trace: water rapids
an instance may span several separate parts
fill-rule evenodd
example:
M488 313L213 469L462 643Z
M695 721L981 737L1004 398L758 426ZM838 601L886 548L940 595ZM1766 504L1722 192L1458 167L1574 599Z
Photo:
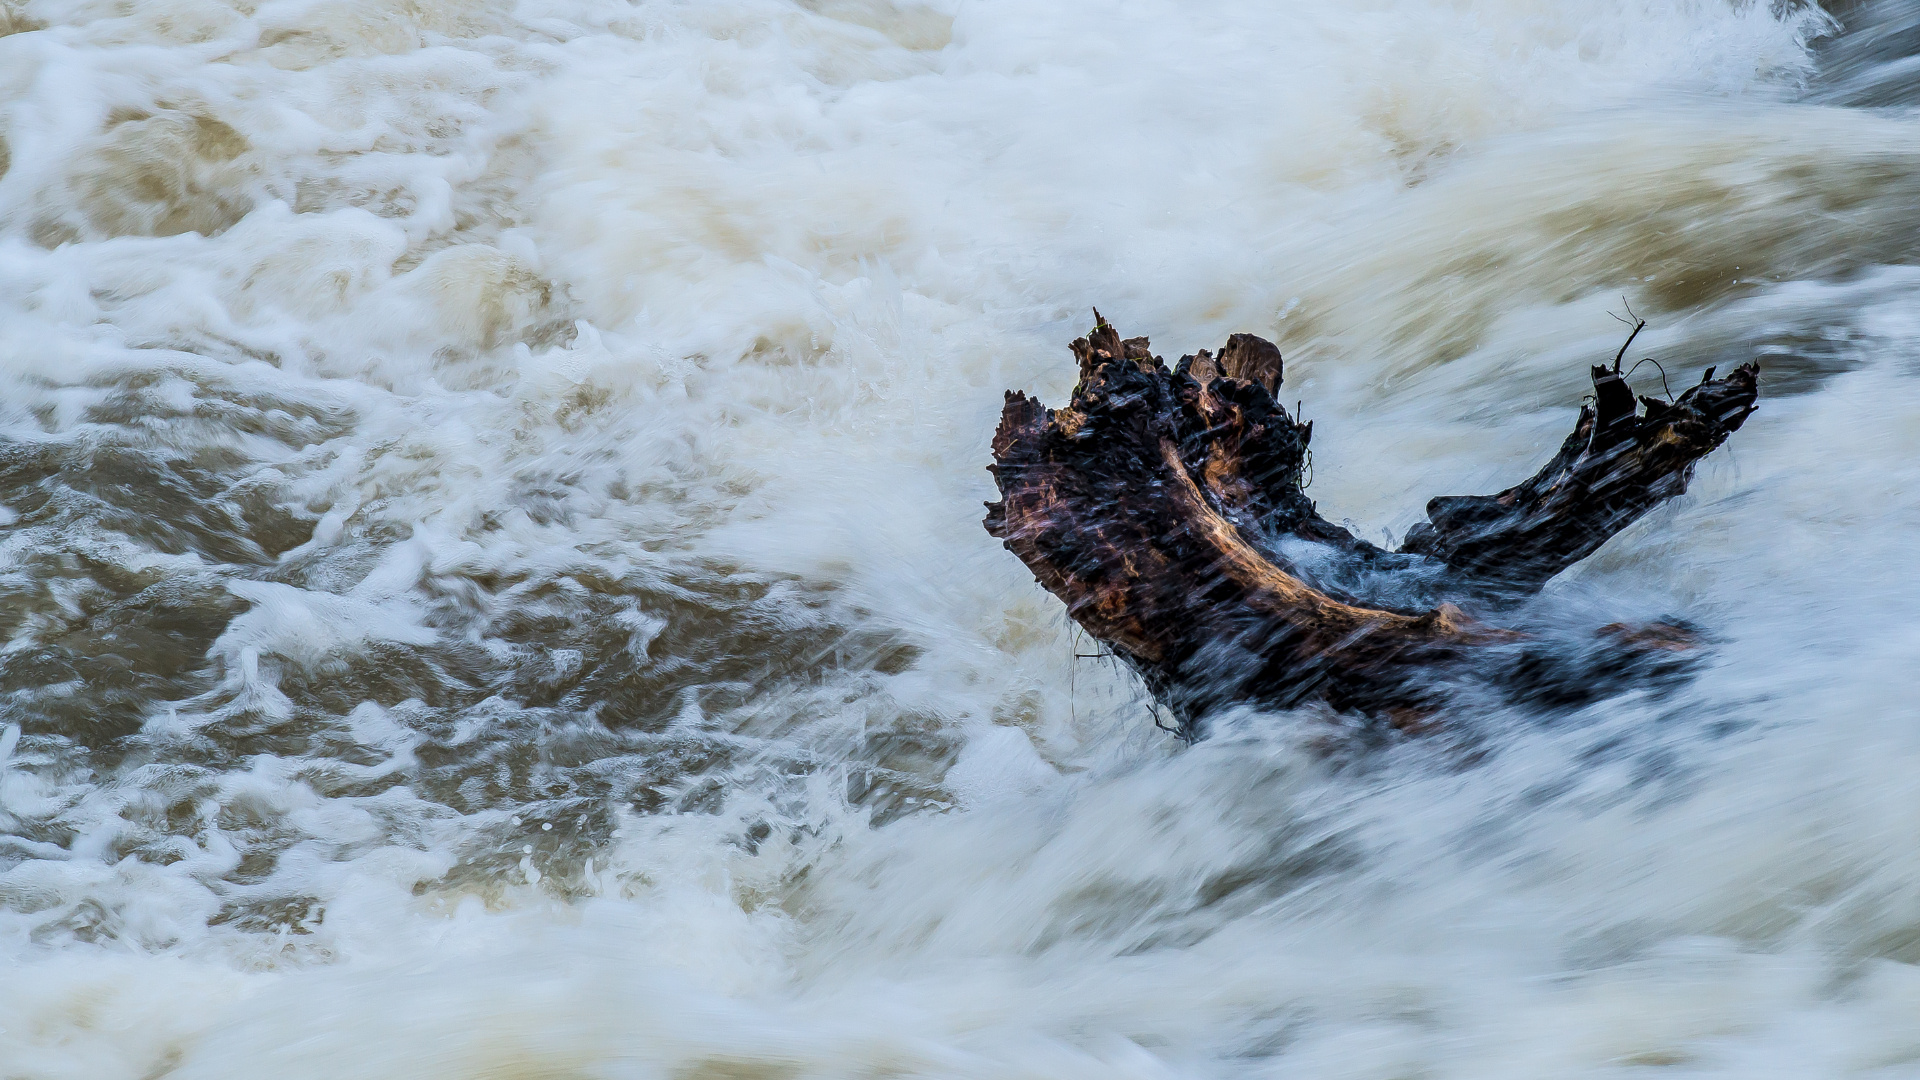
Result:
M1920 5L1897 0L1817 7L1711 0L5 0L0 3L0 1076L8 1080L811 1080L815 1078L1411 1078L1920 1076L1920 236ZM1713 658L1685 684L1551 707L1487 708L1441 739L1362 738L1319 715L1239 714L1190 750L1153 728L1138 686L1079 642L1059 607L980 526L988 440L1008 386L1062 401L1075 373L1063 346L1100 310L1173 357L1246 330L1275 338L1317 437L1313 494L1327 515L1398 535L1433 494L1491 491L1528 475L1568 428L1592 364L1618 347L1623 301L1652 323L1638 344L1676 373L1760 359L1763 407L1675 501L1554 584L1547 599L1593 620L1685 618L1714 637Z

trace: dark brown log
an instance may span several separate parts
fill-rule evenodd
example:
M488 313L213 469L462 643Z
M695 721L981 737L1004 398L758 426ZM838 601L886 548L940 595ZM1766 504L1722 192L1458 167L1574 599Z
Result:
M1596 368L1596 396L1558 456L1534 478L1497 496L1436 499L1403 553L1387 553L1321 518L1300 485L1313 428L1297 422L1276 400L1284 368L1278 348L1258 337L1236 333L1217 356L1202 350L1169 369L1143 338L1124 339L1096 313L1096 329L1072 345L1082 375L1068 407L1056 411L1011 391L992 445L1001 501L988 504L987 530L1020 557L1076 621L1136 671L1190 734L1193 722L1216 708L1244 702L1283 707L1311 700L1402 721L1429 715L1444 698L1444 677L1480 652L1523 636L1487 625L1445 601L1424 612L1362 602L1330 586L1316 585L1278 551L1289 536L1321 543L1352 564L1441 578L1466 603L1535 589L1656 504L1683 489L1692 463L1721 443L1752 409L1756 370L1752 364L1717 382L1707 378L1672 405L1652 402L1641 416L1617 373Z

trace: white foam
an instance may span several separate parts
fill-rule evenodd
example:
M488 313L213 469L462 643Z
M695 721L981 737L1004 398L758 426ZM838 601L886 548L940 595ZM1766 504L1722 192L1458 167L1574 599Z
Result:
M9 1077L539 1077L1584 1075L1666 1063L1703 1075L1831 1075L1910 1066L1917 1056L1912 671L1913 275L1882 269L1912 232L1914 121L1794 102L1815 17L1713 2L824 3L583 0L94 4L15 5L44 29L0 37L0 433L27 447L130 431L168 461L237 455L317 523L310 540L244 568L93 537L89 554L128 572L199 573L245 603L204 659L231 699L156 703L143 732L164 748L228 727L259 736L219 770L156 759L93 774L7 724L0 753L0 1072ZM1729 728L1633 696L1565 717L1484 716L1499 750L1473 768L1416 745L1337 774L1271 717L1182 753L1152 731L1128 681L1077 651L1055 603L978 527L989 436L1006 387L1062 398L1073 373L1064 349L1094 305L1175 356L1242 329L1278 335L1316 431L1316 498L1375 527L1403 528L1427 495L1512 480L1560 438L1623 291L1660 316L1645 344L1697 357L1832 330L1850 369L1812 396L1772 397L1683 499L1562 585L1583 604L1698 617L1726 639L1688 703ZM708 565L832 585L832 614L914 647L912 664L761 699L729 730L690 693L671 731L781 745L813 770L742 785L716 811L633 815L563 895L506 798L462 812L412 787L424 744L397 700L300 720L283 678L398 647L460 646L563 677L581 654L558 646L534 658L441 621L461 581L541 582L567 571L662 582ZM877 829L846 793L880 735L922 746L936 797ZM613 617L634 664L670 666L671 619L634 601ZM548 737L550 729L506 713L469 715L446 745ZM282 753L271 736L298 719L340 758ZM0 574L28 566L46 537L11 532ZM800 650L804 602L756 648ZM146 394L139 423L97 420L124 393ZM0 663L40 645L26 626Z

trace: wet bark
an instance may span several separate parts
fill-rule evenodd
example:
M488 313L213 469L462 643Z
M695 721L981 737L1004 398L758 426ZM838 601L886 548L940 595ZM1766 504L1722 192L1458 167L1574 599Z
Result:
M1672 403L1643 399L1639 410L1617 369L1594 368L1595 394L1557 455L1534 477L1497 495L1438 497L1400 552L1388 552L1323 519L1301 486L1313 425L1300 423L1277 401L1284 365L1273 343L1236 333L1217 355L1203 351L1168 367L1142 338L1124 339L1096 314L1096 329L1072 345L1081 373L1070 404L1057 410L1010 391L992 446L1000 501L989 503L985 528L1025 563L1075 620L1136 672L1189 736L1208 712L1242 702L1283 708L1314 700L1410 726L1443 705L1450 673L1526 636L1467 614L1455 599L1488 618L1585 556L1659 503L1683 491L1693 464L1725 440L1754 408L1757 368L1750 364L1717 381L1709 376ZM1284 554L1291 540L1311 541L1340 568L1420 579L1440 601L1423 611L1362 600L1328 583L1340 574L1308 574ZM1610 631L1617 648L1673 648L1671 639Z

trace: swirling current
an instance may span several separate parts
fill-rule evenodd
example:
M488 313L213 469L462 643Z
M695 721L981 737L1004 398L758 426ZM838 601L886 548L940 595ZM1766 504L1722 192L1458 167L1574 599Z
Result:
M0 1079L653 1080L1920 1076L1920 4L1642 0L3 0L0 4ZM1172 357L1246 330L1276 339L1316 437L1312 496L1374 540L1403 533L1431 495L1495 490L1528 474L1555 447L1630 304L1667 373L1760 360L1762 408L1676 499L1554 583L1543 600L1578 621L1683 618L1714 643L1688 680L1553 704L1478 705L1433 738L1388 737L1322 712L1232 714L1190 749L1154 727L1146 700L980 525L990 435L1007 387L1062 401L1092 305Z

